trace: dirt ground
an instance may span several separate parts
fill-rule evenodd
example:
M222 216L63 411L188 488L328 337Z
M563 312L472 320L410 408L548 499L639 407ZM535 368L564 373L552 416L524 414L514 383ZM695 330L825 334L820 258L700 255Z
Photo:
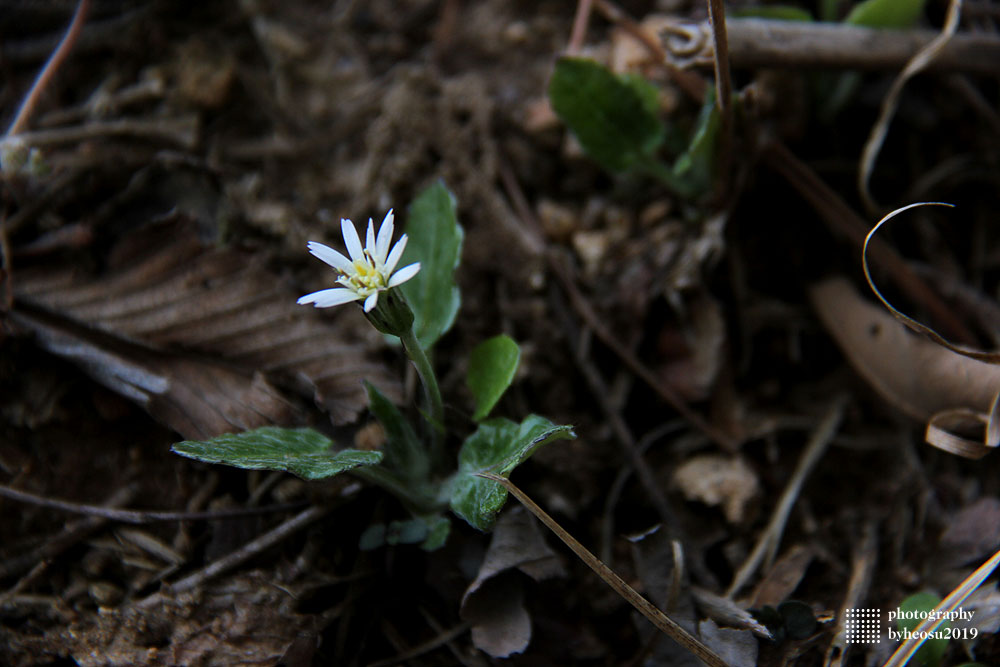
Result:
M857 188L858 161L899 68L813 70L792 57L763 66L731 65L738 106L709 191L685 200L644 175L607 173L584 153L549 106L546 93L555 62L571 45L611 65L635 20L658 16L707 21L705 2L595 2L580 43L572 35L577 3L497 0L128 2L93 0L84 29L25 127L40 166L5 173L0 188L0 484L0 663L7 665L699 665L691 653L657 631L511 498L492 537L455 520L446 547L429 553L409 544L361 550L358 539L369 524L406 518L400 503L346 475L322 482L194 462L170 453L171 443L269 424L312 425L343 445L363 445L371 424L361 380L367 377L402 402L418 389L402 355L371 330L355 306L318 311L294 305L296 297L325 286L331 277L304 249L310 239L339 247L339 218L379 219L393 206L402 225L410 201L438 180L454 194L465 237L458 278L463 310L435 351L449 423L471 429L462 360L478 341L504 331L522 346L521 368L496 413L518 419L533 412L574 427L578 439L550 444L517 470L512 480L600 559L733 665L883 665L896 647L888 614L918 591L944 597L1000 548L1000 458L965 458L924 443L926 425L941 410L964 407L966 416L934 423L982 444L981 423L1000 384L998 359L970 360L903 329L864 282L859 241L886 211L917 201L947 201L957 208L918 208L892 220L870 254L874 279L894 306L960 344L987 351L1000 344L1000 126L997 67L957 66L918 74L905 86L869 181L875 207L867 207ZM0 2L0 108L8 123L74 14L74 1ZM959 605L972 614L935 664L1000 664L1000 597L993 577ZM703 103L691 93L715 86L711 62L679 72L633 41L640 72L659 88L661 115L685 137ZM848 609L881 609L877 642L845 643ZM997 3L967 1L960 31L996 37ZM949 4L929 0L918 25L940 31ZM507 560L487 579L480 568L501 551ZM850 91L836 105L828 93L838 85Z

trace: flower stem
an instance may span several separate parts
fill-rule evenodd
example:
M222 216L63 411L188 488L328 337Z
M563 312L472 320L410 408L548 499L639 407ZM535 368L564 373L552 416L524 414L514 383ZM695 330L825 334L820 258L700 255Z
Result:
M391 471L387 470L384 466L361 466L350 470L353 475L379 487L395 496L416 514L432 514L442 510L442 503L433 497L423 485L417 485L407 482Z
M436 464L440 464L442 460L442 437L444 433L444 410L440 390L430 361L425 351L417 339L412 327L400 337L403 346L415 367L423 385L429 412L429 420L431 424L431 459Z

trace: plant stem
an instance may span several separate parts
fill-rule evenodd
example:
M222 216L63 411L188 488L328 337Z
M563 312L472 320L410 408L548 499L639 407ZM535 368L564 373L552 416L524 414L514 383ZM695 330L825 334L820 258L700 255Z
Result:
M382 466L360 466L349 471L355 476L379 487L395 496L414 513L431 514L441 510L441 504L422 487L410 485L395 474Z
M657 179L672 192L677 195L684 198L691 198L695 196L696 192L694 188L683 181L674 174L671 169L656 158L651 156L647 156L638 162L637 166L640 171Z
M429 420L431 424L431 459L434 464L440 464L442 460L442 438L444 431L444 410L440 391L433 368L427 355L411 328L408 332L400 337L405 350L415 367L423 385L429 412Z

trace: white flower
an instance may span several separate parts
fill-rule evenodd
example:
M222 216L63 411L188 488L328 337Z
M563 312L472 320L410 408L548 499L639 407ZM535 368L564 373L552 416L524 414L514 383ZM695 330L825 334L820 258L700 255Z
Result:
M398 286L415 276L420 269L420 263L414 263L393 272L405 249L407 238L405 233L389 251L394 228L392 209L385 217L376 236L371 218L367 226L366 246L362 248L361 242L353 223L348 219L341 219L342 234L351 259L323 244L311 240L308 244L310 253L334 268L339 275L337 282L344 287L323 290L306 295L298 299L297 303L301 305L313 303L318 308L329 307L364 299L364 312L370 312L376 307L379 292Z

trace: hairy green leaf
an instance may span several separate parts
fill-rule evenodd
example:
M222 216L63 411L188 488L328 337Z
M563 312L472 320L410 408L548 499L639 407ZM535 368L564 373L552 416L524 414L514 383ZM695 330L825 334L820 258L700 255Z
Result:
M375 466L382 460L382 452L347 449L336 452L332 450L333 442L319 432L309 428L293 429L268 426L240 433L224 434L205 441L183 441L174 445L171 450L183 456L211 463L220 463L246 469L262 469L289 472L308 480L323 479L362 466Z
M400 265L420 262L422 267L415 277L400 286L414 313L414 330L418 340L425 350L430 348L453 324L460 305L460 292L453 275L459 264L464 233L456 218L456 199L440 180L423 191L410 205L406 230L408 242Z
M476 407L472 418L478 422L486 417L512 382L520 360L520 350L516 342L504 333L482 342L473 349L470 355L467 376L467 383L473 395Z
M521 424L502 418L492 419L481 423L476 431L466 439L459 454L459 469L450 482L450 503L453 511L475 528L484 531L490 530L495 523L496 515L503 506L507 497L507 491L499 483L476 476L483 471L507 477L514 468L532 455L539 447L554 440L576 438L571 427L556 425L544 418L536 415L529 415Z
M562 58L557 62L549 87L549 95L553 108L577 138L588 155L608 170L618 172L644 165L662 144L665 136L665 128L657 113L656 90L652 85L637 77L620 78L594 61L577 58Z

